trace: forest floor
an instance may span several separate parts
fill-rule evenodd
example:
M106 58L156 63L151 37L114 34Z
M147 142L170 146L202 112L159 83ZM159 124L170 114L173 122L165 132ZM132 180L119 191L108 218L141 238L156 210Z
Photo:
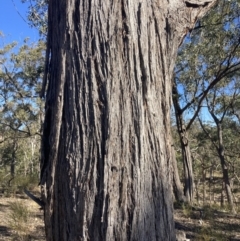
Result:
M184 206L186 207L179 207L174 210L175 225L175 229L184 231L187 239L198 241L240 241L240 214L232 214L229 212L222 209L221 211L218 206L212 207L207 206L200 208L194 209L194 211L192 207Z
M44 228L43 215L43 211L39 209L39 206L34 202L28 198L24 195L17 195L14 197L8 197L0 196L0 241L30 241L34 240L39 241L45 241Z
M200 211L192 210L192 208L187 206L182 205L182 206L175 207L174 213L176 229L184 231L187 238L193 241L240 241L240 214L234 215L226 212L207 207L203 208L202 217ZM2 195L0 198L0 241L30 241L34 240L39 241L45 241L44 232L43 211L39 210L39 206L24 195L17 195L14 197L6 197Z

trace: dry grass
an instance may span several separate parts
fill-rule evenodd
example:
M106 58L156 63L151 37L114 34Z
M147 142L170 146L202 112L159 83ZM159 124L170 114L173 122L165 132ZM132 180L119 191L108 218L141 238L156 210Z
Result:
M22 195L18 195L18 197L0 197L0 241L28 241L32 240L45 241L44 232L43 213L39 210L39 206L33 202L33 201Z
M193 210L191 206L185 204L181 204L176 208L174 213L177 230L183 230L191 241L240 241L240 214L234 215L227 212L227 208L223 209L217 204L209 206L203 206L203 215L201 219L199 211ZM41 241L45 241L43 217L43 212L39 210L39 207L36 203L29 199L23 194L19 194L11 197L0 196L0 241L28 241L32 240ZM39 196L39 193L35 195Z
M192 241L240 241L240 215L238 214L234 215L230 213L216 205L214 207L206 206L202 207L202 216L199 211L194 210L187 205L183 205L180 207L179 205L175 210L175 217L176 229L185 231L187 237Z

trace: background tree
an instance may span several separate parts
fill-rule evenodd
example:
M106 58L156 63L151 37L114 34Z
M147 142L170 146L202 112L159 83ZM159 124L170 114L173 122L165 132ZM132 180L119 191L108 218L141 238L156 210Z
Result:
M240 67L239 50L239 37L240 37L238 25L239 10L238 1L221 1L211 10L209 14L198 22L191 34L186 40L184 45L180 48L177 61L173 86L173 104L175 112L176 124L178 130L182 153L182 158L184 170L184 193L186 200L190 202L193 200L194 184L194 179L192 163L192 156L189 143L188 132L192 124L196 118L207 95L216 84L221 81L227 76L232 76L233 72L236 74Z
M223 179L223 185L225 189L227 196L228 202L233 212L235 212L233 196L230 183L229 172L229 165L226 159L225 150L225 145L224 141L223 136L224 129L223 124L224 119L231 106L233 106L236 99L238 99L239 94L240 90L238 82L239 82L238 75L235 79L232 75L231 78L225 79L222 83L215 86L211 91L209 95L206 100L207 108L216 126L216 134L214 139L210 134L204 126L200 119L199 120L202 127L204 131L211 140L213 144L216 149L218 157L219 157L222 169Z
M24 3L28 3L28 13L27 11L28 23L29 23L31 27L37 28L39 31L40 37L41 37L45 38L47 33L47 16L48 0L21 0L23 4Z
M30 44L26 38L25 44L20 47L15 42L4 46L0 49L0 61L1 65L0 74L0 127L1 131L0 152L1 171L3 176L7 177L8 183L17 176L26 175L28 174L37 176L39 171L39 162L40 132L41 120L43 113L43 104L39 97L40 86L43 72L44 52L45 45L41 42L37 44ZM12 174L10 178L8 172Z
M41 182L42 186L42 197L45 204L44 209L47 240L175 240L171 192L171 169L170 110L171 86L174 63L178 47L187 30L194 26L196 18L201 16L213 5L214 1L138 1L61 1L49 1L47 59L46 78L48 75L48 82L43 81L43 91L47 82L45 123L43 133Z

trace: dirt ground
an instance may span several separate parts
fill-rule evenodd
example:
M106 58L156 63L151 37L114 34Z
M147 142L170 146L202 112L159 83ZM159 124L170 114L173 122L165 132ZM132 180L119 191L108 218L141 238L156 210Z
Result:
M174 216L175 218L175 225L176 229L184 231L187 238L193 241L240 241L240 215L232 215L229 213L222 211L216 211L213 209L204 210L201 215L200 211L179 208L175 208ZM39 206L34 202L22 194L16 197L8 197L0 196L0 241L30 241L34 240L39 241L45 241L44 232L43 211L39 210ZM24 223L20 217L22 214L18 216L18 212L12 210L12 205L17 203L29 211L29 216Z
M44 230L43 215L43 211L39 210L39 206L34 202L23 195L18 195L18 197L5 197L1 196L0 199L0 241L30 241L34 240L39 241L45 241ZM23 212L19 211L13 211L11 207L14 204L19 204L20 207L23 207ZM24 216L24 209L28 210L28 216L26 219L22 219L22 216Z
M216 210L212 208L203 209L202 215L199 211L188 210L187 212L181 209L175 209L174 213L175 221L175 227L177 230L181 230L185 232L188 239L195 241L240 241L240 215L238 214L234 215L226 211L222 211Z

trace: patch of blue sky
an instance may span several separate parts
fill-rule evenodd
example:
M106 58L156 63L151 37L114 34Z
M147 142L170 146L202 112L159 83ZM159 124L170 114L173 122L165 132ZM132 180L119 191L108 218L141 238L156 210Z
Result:
M25 39L29 38L31 42L37 42L39 39L39 33L37 29L30 27L28 23L27 22L27 12L29 5L29 3L22 3L21 0L1 0L0 3L0 32L2 32L4 36L2 39L1 45L4 44L4 45L10 43L14 41L17 41L20 45L23 44Z

